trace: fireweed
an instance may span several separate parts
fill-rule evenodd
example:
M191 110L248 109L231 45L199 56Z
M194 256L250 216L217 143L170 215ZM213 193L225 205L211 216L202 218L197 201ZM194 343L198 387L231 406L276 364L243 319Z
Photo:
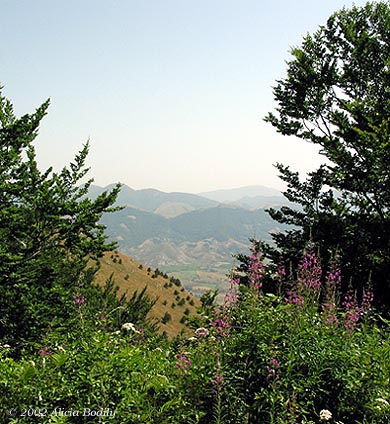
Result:
M281 366L279 362L276 358L272 358L274 359L271 359L268 365L266 365L267 374L267 378L266 378L268 382L271 386L273 388L276 382L276 381L280 379L281 372L280 367L281 369Z
M79 306L84 305L86 300L85 297L80 295L81 294L75 293L73 295L73 303L75 306Z
M177 367L180 371L185 372L189 369L191 365L191 360L185 355L187 354L179 354L175 356L176 361L175 363Z
M346 295L343 300L342 305L345 311L344 322L344 327L348 333L352 333L361 319L368 315L372 307L373 298L373 294L370 289L364 292L361 304L359 305L356 298L356 293L353 293L351 289Z
M320 261L315 253L308 251L298 265L298 274L297 281L291 289L286 292L287 295L285 299L286 302L300 307L309 302L317 301L319 297L321 288L321 279L322 271Z
M324 318L326 324L333 326L338 326L339 322L337 315L337 293L341 286L341 271L339 265L338 259L336 258L331 262L330 269L327 273L326 277L325 286L324 301L322 305L322 314Z
M237 293L237 288L240 283L240 279L235 277L231 276L230 281L230 285L228 290L225 296L223 305L220 312L210 323L211 327L215 328L217 337L222 338L226 336L230 333L232 327L231 323L231 319L233 312L237 305L238 299Z
M321 288L321 279L322 271L320 261L317 256L314 252L309 252L305 254L303 259L298 266L298 283L302 285L305 290L309 293L318 294Z
M255 289L261 290L263 285L263 280L265 272L265 267L262 260L262 253L252 250L252 254L249 259L248 270L249 286Z

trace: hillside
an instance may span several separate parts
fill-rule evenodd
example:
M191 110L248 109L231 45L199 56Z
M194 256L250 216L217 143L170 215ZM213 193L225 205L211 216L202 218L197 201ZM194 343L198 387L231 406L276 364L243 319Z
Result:
M170 339L183 332L190 332L184 321L187 316L192 316L196 315L196 308L200 306L200 301L180 285L176 278L165 278L160 275L154 277L155 269L150 270L139 262L117 251L107 253L101 260L101 268L98 272L96 278L97 283L103 285L112 273L116 284L119 288L119 294L127 292L130 297L136 290L139 294L147 286L146 293L153 299L158 299L151 311L149 317L157 320L159 324L159 333L165 332ZM172 317L168 322L164 323L162 321L168 314Z
M177 192L167 193L155 189L151 189L134 190L126 185L122 185L121 191L117 200L117 205L132 207L145 211L168 217L172 217L193 210L217 206L218 202L194 194ZM112 189L114 185L109 185L103 188L92 184L89 191L89 196L93 198L104 191L108 191Z
M120 251L149 266L171 273L181 280L186 288L198 295L208 289L224 291L227 286L226 276L234 265L233 255L247 251L252 237L271 242L271 233L285 228L273 221L264 209L268 207L279 207L290 204L278 190L262 186L251 186L205 193L199 195L175 192L167 193L154 189L135 190L124 184L115 204L125 207L116 213L104 215L102 222L107 228L106 233L110 239L117 242ZM104 191L109 191L114 185L103 187L92 185L89 192L89 197L95 197Z
M221 205L216 207L192 211L173 218L167 219L156 214L129 207L115 213L104 216L102 223L107 226L107 234L113 239L117 240L121 248L137 247L146 240L154 238L172 240L177 243L182 242L196 242L207 239L214 239L220 242L225 242L232 239L245 244L251 236L266 240L270 239L269 232L276 229L275 223L263 209L252 211L237 207Z
M270 240L270 232L280 229L264 210L247 210L242 208L224 205L211 208L196 210L168 219L154 213L144 211L134 208L127 207L113 214L106 214L102 221L107 228L106 232L112 240L117 241L121 251L142 262L167 272L171 272L182 281L185 287L197 295L208 289L219 289L223 292L227 285L226 275L232 267L234 262L232 255L242 252L247 252L250 238L260 238L264 240Z

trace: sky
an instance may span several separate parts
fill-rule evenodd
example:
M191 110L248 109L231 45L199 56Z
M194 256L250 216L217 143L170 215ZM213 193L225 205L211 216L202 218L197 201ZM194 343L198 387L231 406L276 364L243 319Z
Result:
M304 173L314 170L324 161L316 147L301 140L282 136L270 125L263 121L264 116L275 109L272 91L277 79L284 78L291 48L299 45L306 34L314 32L331 14L344 6L363 5L366 1L325 0L162 0L0 0L1 19L0 34L0 85L4 87L1 93L10 99L18 116L32 112L49 97L51 104L35 143L39 164L42 170L52 165L56 171L68 164L86 141L90 139L89 174L101 186L121 182L135 189L154 188L167 192L178 191L195 193L251 185L263 185L283 190L284 186L273 164L280 162Z

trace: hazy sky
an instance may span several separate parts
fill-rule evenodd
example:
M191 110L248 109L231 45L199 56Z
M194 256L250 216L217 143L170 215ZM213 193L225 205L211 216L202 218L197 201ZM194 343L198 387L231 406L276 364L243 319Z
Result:
M66 165L89 137L91 147L88 163L96 183L102 185L120 181L136 189L151 187L166 191L181 191L194 192L259 184L283 188L273 164L278 161L304 171L315 169L322 161L315 148L305 142L278 135L270 124L263 123L262 118L275 107L271 87L284 76L290 48L299 45L303 36L325 22L329 15L344 6L350 7L353 1L342 0L149 0L0 0L1 19L0 32L0 84L4 86L3 93L12 100L18 115L31 112L45 100L51 98L49 113L43 122L36 144L41 169L53 165L56 170ZM363 5L365 1L354 0L356 5Z

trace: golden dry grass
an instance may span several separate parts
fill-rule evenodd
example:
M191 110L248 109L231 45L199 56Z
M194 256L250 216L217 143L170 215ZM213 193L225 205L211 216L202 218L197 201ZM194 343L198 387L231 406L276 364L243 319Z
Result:
M147 271L148 266L142 265L137 261L119 252L107 252L101 260L101 267L96 276L97 283L103 285L112 273L116 285L119 287L119 296L125 292L129 298L136 291L139 293L147 286L146 293L153 299L158 299L148 316L158 321L159 332L162 333L165 331L168 337L172 338L183 332L189 336L193 332L181 321L186 310L191 317L197 314L196 310L200 305L199 299L195 297L182 286L177 286L168 279L161 276L152 279L155 270ZM165 324L160 322L166 313L171 314L171 319Z

